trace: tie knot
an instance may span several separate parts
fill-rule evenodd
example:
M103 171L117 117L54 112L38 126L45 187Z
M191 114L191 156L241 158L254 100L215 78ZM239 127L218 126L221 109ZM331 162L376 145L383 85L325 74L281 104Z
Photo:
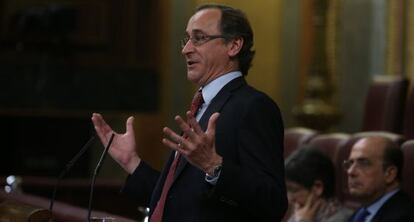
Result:
M191 104L190 111L192 115L192 116L196 116L197 112L200 107L204 102L204 100L202 96L202 91L200 90L198 91L197 91L192 100Z
M355 216L353 222L365 222L366 218L370 215L370 213L365 207L358 210L358 211Z

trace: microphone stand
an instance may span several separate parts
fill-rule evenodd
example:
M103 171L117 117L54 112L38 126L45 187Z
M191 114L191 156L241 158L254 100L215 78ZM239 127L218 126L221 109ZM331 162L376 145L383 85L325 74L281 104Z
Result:
M57 180L55 185L50 203L49 209L52 213L54 202L56 197L57 189L59 186L61 180L70 170L73 166L78 160L79 158L83 156L83 155L91 146L95 139L95 136L91 136L91 137L78 153L69 161L65 167L60 173Z
M113 139L115 135L113 132L112 134L107 145L104 150L97 164L93 174L92 179L90 190L89 202L87 219L88 219L89 222L91 218L91 212L93 196L94 187L96 179L96 177L102 165L103 161L107 154L112 143Z

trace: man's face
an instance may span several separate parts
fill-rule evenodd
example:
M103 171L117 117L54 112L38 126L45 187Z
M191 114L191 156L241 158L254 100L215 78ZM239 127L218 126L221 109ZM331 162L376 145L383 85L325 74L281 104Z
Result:
M368 201L372 201L383 195L385 193L387 185L383 164L384 144L379 140L370 138L366 139L359 140L353 147L348 162L348 167L347 171L348 179L348 186L350 193L356 197L364 199Z
M186 60L187 66L187 79L199 86L202 86L221 75L233 70L229 66L228 46L222 38L215 38L195 46L191 40L185 43L182 52ZM207 37L205 36L221 35L220 28L221 11L218 9L206 9L199 11L191 17L187 25L186 31L186 35L190 38L202 36Z

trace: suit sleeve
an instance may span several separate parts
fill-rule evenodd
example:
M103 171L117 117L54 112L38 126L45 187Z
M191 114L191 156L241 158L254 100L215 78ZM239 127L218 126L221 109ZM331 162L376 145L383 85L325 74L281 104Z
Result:
M237 161L231 158L223 157L223 165L220 177L211 192L211 196L229 205L242 208L258 221L280 221L283 217L287 208L287 202L284 175L283 144L284 131L283 124L280 112L277 106L267 96L262 96L254 99L238 109L239 114L236 130L236 149Z
M159 176L159 172L154 169L142 160L137 169L132 173L134 174L129 175L124 186L121 191L123 193L129 196L133 200L135 201L138 206L149 206L149 204L152 192L155 186Z

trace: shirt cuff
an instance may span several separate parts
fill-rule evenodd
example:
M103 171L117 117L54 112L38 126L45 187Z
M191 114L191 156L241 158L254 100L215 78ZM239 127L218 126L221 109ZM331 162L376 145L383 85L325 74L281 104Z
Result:
M218 180L220 176L221 171L215 176L210 176L207 174L205 174L205 181L214 186L216 185Z

